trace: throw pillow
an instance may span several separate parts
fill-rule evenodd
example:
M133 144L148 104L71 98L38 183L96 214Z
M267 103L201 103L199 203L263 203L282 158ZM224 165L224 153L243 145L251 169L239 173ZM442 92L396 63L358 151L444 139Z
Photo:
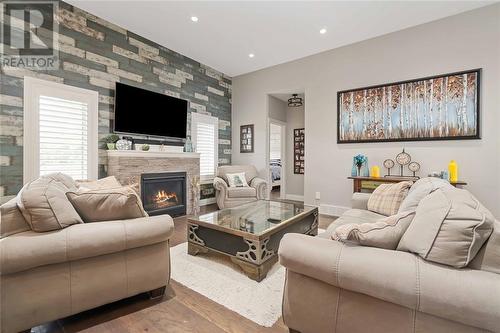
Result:
M122 187L122 186L115 177L116 176L111 176L103 178L96 180L87 180L77 181L78 188L81 189L90 190L94 190L109 189Z
M439 188L420 201L413 221L403 236L397 248L399 250L415 253L427 260L459 268L464 267L473 259L492 232L495 219L491 213L478 202L467 190L453 188Z
M61 229L77 223L83 223L81 218L66 197L66 193L68 189L66 185L52 177L42 177L27 184L22 188L17 197L17 205L25 219L33 231L39 232L43 232Z
M231 173L226 174L228 181L230 187L247 187L249 186L247 183L244 172L240 172L242 173L235 173L231 174Z
M382 184L377 187L371 195L368 201L367 206L368 210L384 215L389 216L393 215L397 213L402 202L406 196L410 187L411 187L412 183L411 181L403 181L398 183L392 184Z
M130 219L148 216L144 210L140 199L135 191L129 187L119 187L121 188L94 190L79 189L76 191L71 191L67 193L68 199L85 222L91 222L117 220Z
M347 224L337 227L332 235L332 239L344 242L347 241L351 241L362 245L393 250L396 249L400 240L415 216L415 212L404 212L384 218L372 223L352 224Z
M408 194L401 204L399 208L399 212L408 211L415 211L418 205L422 199L435 190L439 188L452 187L452 185L447 181L439 178L433 177L426 177L420 179L413 184L409 190Z

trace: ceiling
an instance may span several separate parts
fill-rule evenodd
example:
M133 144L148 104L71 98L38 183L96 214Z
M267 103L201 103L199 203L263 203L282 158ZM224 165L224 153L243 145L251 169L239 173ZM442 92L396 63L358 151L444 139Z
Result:
M335 48L463 12L493 3L488 1L296 1L114 1L66 0L71 4L109 21L233 77ZM191 22L192 15L198 17L198 22ZM324 34L318 33L323 27L328 31ZM255 54L253 58L248 57L250 53Z

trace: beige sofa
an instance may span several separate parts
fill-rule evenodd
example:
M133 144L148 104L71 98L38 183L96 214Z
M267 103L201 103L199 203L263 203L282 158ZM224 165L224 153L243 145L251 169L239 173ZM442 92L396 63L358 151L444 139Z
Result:
M217 168L217 175L214 179L213 184L216 191L216 198L219 209L234 207L246 203L266 198L267 185L266 181L258 177L257 171L255 167L250 165L232 165L230 166L222 166ZM228 173L239 173L244 171L246 180L249 185L248 187L229 187L227 176Z
M122 220L75 224L63 229L46 232L33 232L16 205L17 200L13 199L0 207L0 244L1 332L6 333L22 331L37 325L141 293L151 291L150 296L162 296L170 277L169 239L173 231L173 222L169 215Z
M493 234L467 268L459 269L427 261L411 253L343 243L329 239L336 226L348 223L372 222L384 216L368 211L366 206L368 194L356 194L353 198L353 209L348 211L317 238L296 234L287 234L281 242L279 250L280 263L287 268L283 302L283 320L292 332L312 333L339 332L500 332L500 222L495 222Z

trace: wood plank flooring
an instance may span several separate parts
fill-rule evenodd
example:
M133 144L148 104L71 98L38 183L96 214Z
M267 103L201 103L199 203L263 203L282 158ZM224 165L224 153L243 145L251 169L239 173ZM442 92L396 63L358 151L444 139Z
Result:
M200 294L172 280L164 297L160 300L150 300L146 294L139 295L103 306L33 328L31 332L42 333L86 332L90 333L107 332L127 332L158 333L162 332L205 333L283 333L288 331L281 318L270 328L262 327ZM175 230L170 242L172 247L187 241L186 240L187 217L174 218ZM336 218L320 215L320 228L325 228ZM217 210L216 205L202 207L202 213Z

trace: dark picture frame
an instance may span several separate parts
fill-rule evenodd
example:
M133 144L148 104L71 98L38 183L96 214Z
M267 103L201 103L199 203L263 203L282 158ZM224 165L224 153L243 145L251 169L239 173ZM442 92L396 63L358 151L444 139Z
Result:
M305 128L298 128L293 130L294 144L294 152L293 166L294 174L304 174L305 166Z
M337 144L354 143L416 141L465 140L481 139L480 132L480 114L481 76L482 68L469 70L426 77L341 91L337 92Z
M240 126L240 153L253 153L254 151L254 126L255 125L252 124L248 125L244 125Z

